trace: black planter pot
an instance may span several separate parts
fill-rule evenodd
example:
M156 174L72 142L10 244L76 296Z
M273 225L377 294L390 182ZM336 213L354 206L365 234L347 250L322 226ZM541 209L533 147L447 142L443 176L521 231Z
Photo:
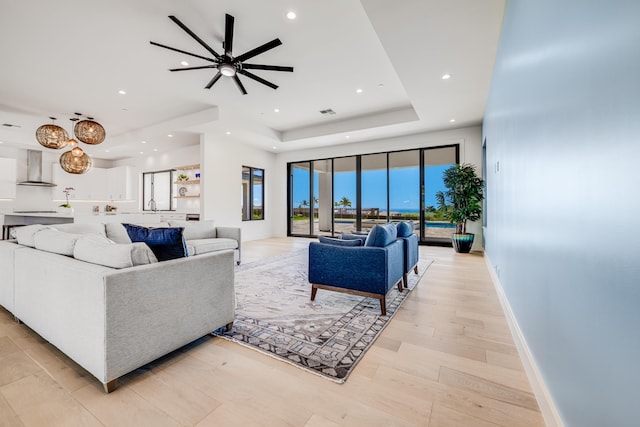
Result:
M469 253L473 244L474 240L474 233L466 233L462 234L452 233L451 238L453 245L457 253Z

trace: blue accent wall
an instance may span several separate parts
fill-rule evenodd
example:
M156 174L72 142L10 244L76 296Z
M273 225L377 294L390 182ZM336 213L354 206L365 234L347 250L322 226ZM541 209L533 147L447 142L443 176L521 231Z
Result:
M486 253L494 266L512 310L560 414L567 426L640 426L640 170L640 0L508 0L483 127L487 157L487 202Z

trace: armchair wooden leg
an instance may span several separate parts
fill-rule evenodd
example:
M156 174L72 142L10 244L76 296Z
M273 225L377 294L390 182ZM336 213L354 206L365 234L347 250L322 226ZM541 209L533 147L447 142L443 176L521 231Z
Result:
M419 274L418 271L418 266L417 263L414 267L414 270L415 274Z
M311 301L314 301L316 296L317 291L317 287L314 285L312 285L311 297Z
M401 292L403 291L402 283L404 282L401 280L396 284L400 293Z
M405 273L404 272L402 282L404 283L404 287L407 288L408 288L408 275L409 274ZM401 290L402 292L402 289Z
M227 332L231 330L233 326L233 321L225 325L225 329Z
M386 300L385 296L382 296L378 299L380 300L381 314L383 316L387 315L386 314Z

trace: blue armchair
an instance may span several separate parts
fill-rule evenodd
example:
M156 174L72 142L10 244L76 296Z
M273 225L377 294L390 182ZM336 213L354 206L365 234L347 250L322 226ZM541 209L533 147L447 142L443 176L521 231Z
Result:
M397 239L397 230L395 224L375 225L361 247L362 240L352 240L324 239L320 242L312 242L309 246L309 269L308 280L312 284L311 301L315 300L317 289L323 289L374 298L380 300L381 314L386 316L386 294L394 285L398 285L398 290L402 293L403 265L403 241Z
M398 235L398 239L403 241L404 265L404 271L403 278L404 286L408 288L408 273L412 270L414 270L415 274L418 274L418 237L414 232L414 226L413 221L405 221L396 223Z

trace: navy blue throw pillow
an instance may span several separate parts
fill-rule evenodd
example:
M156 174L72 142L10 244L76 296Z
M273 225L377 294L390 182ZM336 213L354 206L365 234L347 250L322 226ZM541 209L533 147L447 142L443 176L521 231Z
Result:
M188 256L187 255L187 248L183 236L184 227L160 228L149 228L125 223L124 226L132 242L144 242L151 250L159 261L164 261Z

